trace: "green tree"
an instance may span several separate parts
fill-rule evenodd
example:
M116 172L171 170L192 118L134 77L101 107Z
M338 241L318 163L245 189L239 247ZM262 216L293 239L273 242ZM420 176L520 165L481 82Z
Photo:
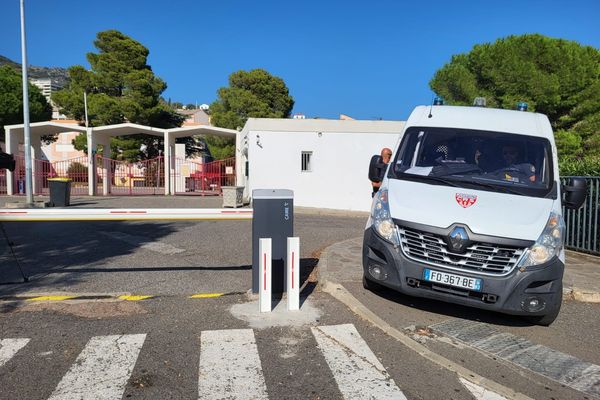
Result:
M538 34L511 36L490 43L476 45L469 53L454 55L450 62L437 71L430 83L432 90L444 97L449 104L470 105L477 96L486 97L489 106L508 109L515 108L518 101L528 101L530 109L547 115L554 129L561 159L571 158L596 157L600 155L600 51L594 47L580 45L576 42L546 37Z
M18 124L23 123L23 106L22 77L19 72L9 65L0 66L0 137L4 142L4 125ZM52 109L41 92L36 86L29 84L29 99L30 121L35 122L50 120L52 115Z
M218 99L210 105L211 117L211 123L216 126L232 129L241 129L244 125L248 118L288 118L294 105L294 101L284 81L280 78L272 75L264 69L254 69L249 71L242 70L232 73L229 77L229 87L222 87L217 91ZM213 157L220 159L234 156L235 144L232 139L212 138L207 138L207 143Z
M235 155L235 140L227 138L216 136L208 135L204 137L204 139L206 144L211 155L215 160L219 160L232 157Z
M90 126L95 126L122 123L126 121L163 128L167 128L180 126L184 118L176 113L160 96L167 86L165 82L155 75L147 62L149 50L140 43L116 30L109 30L98 33L94 44L99 53L87 53L87 59L92 69L88 70L78 65L68 68L70 80L68 87L55 93L52 98L64 114L80 121L84 120L84 106L83 93L87 91L88 107L88 118ZM128 160L143 159L159 151L155 140L144 135L135 135L112 140L111 146L115 146L116 152ZM79 139L74 142L81 149L84 139ZM148 145L148 154L140 150L143 144Z
M211 121L214 126L236 129L243 127L247 119L251 117L260 118L288 118L294 105L294 99L289 95L289 91L284 81L280 78L273 76L263 69L255 69L250 71L241 70L233 73L229 76L229 87L220 88L217 93L219 98L211 104Z

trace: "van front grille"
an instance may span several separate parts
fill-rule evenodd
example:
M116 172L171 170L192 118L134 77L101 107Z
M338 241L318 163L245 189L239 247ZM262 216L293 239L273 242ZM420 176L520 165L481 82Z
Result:
M489 243L473 242L463 254L451 252L443 236L435 234L419 231L398 226L402 251L405 256L415 261L423 262L450 269L471 272L488 275L507 275L514 269L526 249L506 246L501 246Z

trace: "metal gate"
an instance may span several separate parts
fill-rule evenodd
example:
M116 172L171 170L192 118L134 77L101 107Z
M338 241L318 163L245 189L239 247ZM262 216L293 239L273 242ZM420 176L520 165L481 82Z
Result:
M160 195L165 193L164 164L164 159L162 156L158 158L131 163L97 156L96 164L99 175L99 179L97 189L97 194L124 195Z
M600 255L600 231L597 226L600 220L600 177L584 177L588 184L588 194L584 205L578 210L571 210L563 208L563 213L566 225L565 246L570 249L578 251L588 252L593 254ZM570 177L561 178L562 183L568 183Z
M6 170L2 169L4 170L0 170L0 195L6 195L7 193L7 183Z
M174 158L174 171L171 178L174 186L174 194L185 195L215 196L222 195L222 186L234 186L236 181L235 172L235 158L231 158L205 163L178 158Z

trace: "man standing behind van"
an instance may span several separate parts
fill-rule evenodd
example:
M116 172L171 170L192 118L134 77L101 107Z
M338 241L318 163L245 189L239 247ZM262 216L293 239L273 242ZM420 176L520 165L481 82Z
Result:
M375 155L371 159L369 170L369 179L371 180L372 188L372 198L377 192L381 185L387 166L390 161L392 154L391 149L387 148L383 148L381 151L380 156Z

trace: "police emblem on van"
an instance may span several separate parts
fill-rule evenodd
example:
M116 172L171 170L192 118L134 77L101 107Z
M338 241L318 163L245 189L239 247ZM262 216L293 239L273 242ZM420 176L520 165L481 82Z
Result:
M455 197L457 203L464 208L467 208L471 206L476 203L477 199L477 195L473 195L461 193L457 193L456 192Z

